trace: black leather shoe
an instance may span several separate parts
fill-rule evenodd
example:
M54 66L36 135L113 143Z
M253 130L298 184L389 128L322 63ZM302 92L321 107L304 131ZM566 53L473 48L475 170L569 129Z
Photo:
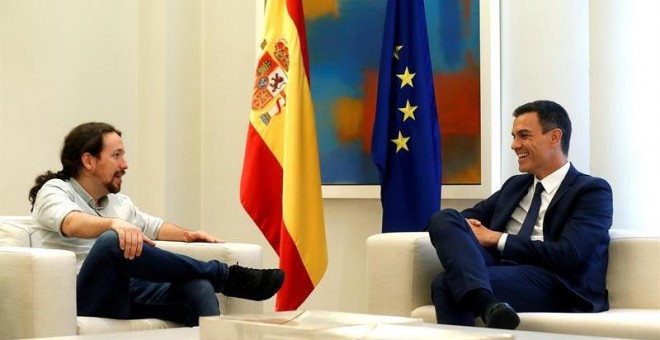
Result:
M520 324L520 320L515 310L506 303L502 302L499 302L488 305L482 318L487 328L493 328L514 330Z
M224 295L239 298L260 301L268 299L278 292L282 285L284 280L284 272L279 269L256 269L244 267L237 265L231 265L229 269L228 277L221 291Z

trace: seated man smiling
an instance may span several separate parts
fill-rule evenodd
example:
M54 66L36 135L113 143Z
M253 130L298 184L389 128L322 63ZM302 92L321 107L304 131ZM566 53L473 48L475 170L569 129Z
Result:
M567 112L557 103L550 101L536 101L519 106L514 112L511 149L517 154L519 171L526 173L509 178L498 192L471 208L461 212L451 209L441 210L432 217L429 224L430 239L445 270L435 278L432 284L432 296L438 323L473 325L475 316L480 316L488 328L516 329L520 321L517 312L598 312L609 309L605 278L608 262L609 229L612 224L613 207L611 186L604 180L581 173L567 160L572 127Z

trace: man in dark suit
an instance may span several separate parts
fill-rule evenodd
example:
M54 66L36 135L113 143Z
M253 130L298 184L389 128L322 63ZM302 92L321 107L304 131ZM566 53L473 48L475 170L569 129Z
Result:
M608 261L609 229L612 223L613 206L611 186L604 180L581 173L567 160L571 133L571 122L564 108L552 101L536 101L519 106L514 112L511 147L518 157L519 172L527 173L509 178L498 192L471 208L460 212L447 208L434 214L429 223L430 237L445 271L437 276L432 283L432 295L438 323L472 325L476 316L480 316L488 328L516 329L520 321L516 312L597 312L609 309L605 279Z

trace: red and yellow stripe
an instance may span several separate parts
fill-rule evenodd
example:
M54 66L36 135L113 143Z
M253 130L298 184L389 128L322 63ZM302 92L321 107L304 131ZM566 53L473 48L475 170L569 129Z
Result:
M280 268L286 272L285 282L277 297L276 310L294 310L300 306L319 283L327 267L327 252L322 202L320 173L314 114L309 84L306 38L301 0L267 0L264 40L262 47L263 55L257 68L252 110L250 116L240 192L241 203L268 240L280 258Z

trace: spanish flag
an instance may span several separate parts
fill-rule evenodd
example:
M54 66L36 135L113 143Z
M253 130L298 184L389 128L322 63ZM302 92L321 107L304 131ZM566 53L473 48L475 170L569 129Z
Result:
M263 233L280 258L280 267L286 274L284 284L277 297L276 311L296 310L319 283L327 267L327 253L322 200L319 162L313 106L311 98L305 28L301 0L268 0L266 4L266 14L263 40L261 44L261 54L257 64L240 191L241 204Z

